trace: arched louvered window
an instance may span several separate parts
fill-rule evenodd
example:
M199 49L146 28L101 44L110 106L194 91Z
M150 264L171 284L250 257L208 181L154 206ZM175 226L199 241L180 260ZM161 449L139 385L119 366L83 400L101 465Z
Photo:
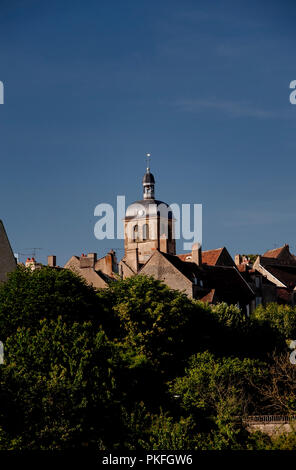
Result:
M164 222L160 224L160 236L165 235L167 238L168 236L168 224Z
M135 225L133 228L133 241L139 240L138 239L138 232L139 234L138 229L138 225Z
M144 224L143 227L143 240L145 240L149 239L149 226L148 224Z

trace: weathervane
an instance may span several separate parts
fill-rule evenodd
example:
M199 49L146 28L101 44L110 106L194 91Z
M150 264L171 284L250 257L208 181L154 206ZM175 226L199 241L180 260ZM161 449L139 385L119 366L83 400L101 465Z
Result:
M150 161L151 155L150 153L146 153L146 157L147 171L151 170L150 169Z

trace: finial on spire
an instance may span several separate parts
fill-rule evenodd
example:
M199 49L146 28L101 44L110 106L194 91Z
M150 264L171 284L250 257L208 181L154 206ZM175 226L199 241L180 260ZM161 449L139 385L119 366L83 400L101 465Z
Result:
M150 169L150 161L151 155L150 153L146 153L146 159L147 171L151 170Z

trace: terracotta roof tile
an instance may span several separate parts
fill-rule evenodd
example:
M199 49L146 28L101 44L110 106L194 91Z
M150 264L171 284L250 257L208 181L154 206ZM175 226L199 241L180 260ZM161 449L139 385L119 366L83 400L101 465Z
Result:
M217 249L202 251L202 263L205 264L212 266L215 266L223 250L223 248L219 248ZM189 261L191 257L192 259L192 254L190 251L189 253L182 254L176 255L183 261Z
M215 289L211 289L208 293L199 299L199 300L203 302L207 302L212 303L215 295Z
M266 251L262 256L264 257L273 258L277 258L286 247L288 245L284 245L284 246L274 249Z
M243 263L244 264L240 264L236 266L239 272L246 272L247 270L247 265Z
M291 294L287 289L283 288L278 288L276 289L277 293L277 296L279 300L284 302L286 303L290 303L291 301Z
M203 251L202 254L202 263L205 264L212 266L216 265L221 254L223 250L223 248L218 248L218 249Z

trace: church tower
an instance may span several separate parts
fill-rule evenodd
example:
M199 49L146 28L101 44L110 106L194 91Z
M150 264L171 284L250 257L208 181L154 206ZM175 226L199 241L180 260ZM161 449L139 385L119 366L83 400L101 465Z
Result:
M125 237L124 244L125 254L122 261L135 273L145 264L156 249L169 254L175 255L176 251L174 233L174 220L172 212L168 204L155 199L155 179L153 175L150 171L150 154L147 154L147 168L142 180L143 194L143 199L133 203L127 208L124 223Z

